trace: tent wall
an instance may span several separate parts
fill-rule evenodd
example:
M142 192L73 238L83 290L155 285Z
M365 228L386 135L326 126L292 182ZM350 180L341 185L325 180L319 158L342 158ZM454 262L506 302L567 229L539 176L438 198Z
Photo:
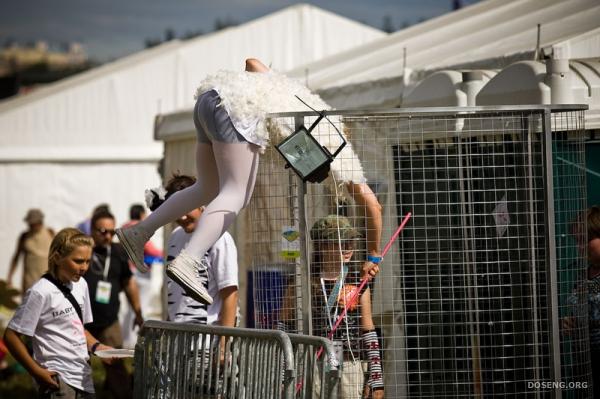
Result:
M0 231L1 276L5 276L19 235L26 227L23 218L28 208L35 207L42 209L46 216L45 224L57 231L62 228L75 226L79 222L88 217L93 207L102 202L109 203L119 225L128 221L128 209L133 202L143 202L143 193L145 188L156 186L158 178L157 163L134 162L130 163L108 163L92 164L76 162L77 163L0 163L0 190L4 199L0 202L0 218L3 222L3 227ZM20 285L22 266L19 266L18 273L13 281L15 285ZM153 240L161 240L160 233Z

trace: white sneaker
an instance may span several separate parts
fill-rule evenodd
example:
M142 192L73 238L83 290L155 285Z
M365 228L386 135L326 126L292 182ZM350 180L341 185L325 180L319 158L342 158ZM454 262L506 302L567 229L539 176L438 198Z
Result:
M148 272L149 268L144 262L144 246L151 236L142 229L137 224L128 227L115 229L120 242L123 246L131 260L139 271L143 273Z
M197 259L183 251L166 267L166 275L183 288L187 295L188 295L198 302L209 305L213 303L213 299L209 294L204 284L207 279L207 275L206 271L208 267L204 259Z

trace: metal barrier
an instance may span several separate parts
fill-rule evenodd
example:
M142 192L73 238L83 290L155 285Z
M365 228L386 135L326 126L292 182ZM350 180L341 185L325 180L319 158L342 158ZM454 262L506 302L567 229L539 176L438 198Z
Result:
M134 398L245 398L306 398L315 397L335 399L339 377L332 342L324 338L295 335L289 336L281 331L210 326L185 323L171 323L151 320L145 323L135 348ZM320 393L313 394L313 373L306 370L319 370L319 380L326 383L318 385ZM317 359L316 352L324 346L323 356ZM298 379L295 367L302 368Z
M297 334L288 334L290 340L293 346L295 365L295 373L296 385L295 383L296 398L319 398L336 399L339 387L339 383L341 376L341 371L339 368L339 355L335 353L333 345L331 341L323 337L309 336ZM319 354L320 348L324 348L323 352Z

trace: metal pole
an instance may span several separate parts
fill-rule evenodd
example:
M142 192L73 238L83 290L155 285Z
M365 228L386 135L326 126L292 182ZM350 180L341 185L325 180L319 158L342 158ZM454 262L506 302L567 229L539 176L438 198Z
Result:
M528 179L527 183L528 189L528 206L527 210L529 218L528 223L529 237L530 255L531 259L530 266L532 295L530 304L533 312L533 329L534 351L534 380L539 382L539 376L540 372L539 367L540 363L539 358L539 317L537 291L537 262L535 220L535 213L534 174L534 166L533 153L534 149L532 144L534 132L530 124L538 122L536 117L532 123L530 117L524 118L525 129L527 148L527 171ZM536 397L540 397L540 392L536 390Z
M306 219L306 207L305 203L306 189L306 182L300 182L298 192L298 218L300 234L300 258L302 294L303 323L304 327L303 332L308 335L312 335L313 328L312 327L311 291L310 276L310 259L308 259L308 241L306 238L308 234Z
M460 134L456 136L457 147L457 166L459 175L458 178L460 193L461 219L463 232L464 254L464 263L466 268L465 279L472 277L473 282L465 281L465 287L467 287L467 298L471 351L471 357L473 392L475 398L482 398L481 358L479 337L480 335L479 326L479 320L478 297L476 290L477 284L474 263L474 254L473 233L469 233L469 230L473 231L474 227L472 216L468 216L468 212L473 213L471 207L467 208L467 203L472 207L470 181L472 180L470 175L469 154L463 155L463 140Z
M555 233L555 222L553 172L551 114L551 110L547 109L544 112L543 128L544 134L543 146L544 154L545 203L546 237L546 259L549 275L547 279L550 308L551 324L549 331L550 335L550 352L552 365L550 369L552 382L561 382L560 349L560 339L558 305L557 268ZM555 387L554 392L555 398L562 398L562 393L560 387Z
M310 267L310 259L308 259L308 241L307 239L308 233L306 217L306 204L305 202L307 190L307 184L298 177L294 176L298 180L297 205L297 217L300 235L300 257L298 264L300 268L301 284L300 290L302 305L302 330L304 334L312 335L312 319L311 300ZM300 116L295 118L295 128L297 129L304 124L304 118Z
M536 46L534 54L534 61L540 61L541 59L541 24L537 23L537 35Z

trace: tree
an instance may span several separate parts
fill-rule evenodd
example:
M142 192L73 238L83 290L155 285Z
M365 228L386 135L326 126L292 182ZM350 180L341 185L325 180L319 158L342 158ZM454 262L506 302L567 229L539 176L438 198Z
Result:
M5 37L2 47L5 48L9 48L18 43L16 41L13 37L7 37L6 39Z
M171 28L167 28L164 35L165 39L164 41L167 42L172 40L176 38L176 36L175 31Z
M395 29L392 21L392 17L388 14L387 14L383 16L382 30L387 33L391 33L395 31Z
M201 30L190 30L186 31L184 35L180 38L185 39L191 39L200 36L204 34L204 31L200 29Z
M161 39L153 38L148 38L146 39L145 40L145 48L151 48L159 45L163 42L162 41Z
M214 25L215 29L213 30L217 31L233 26L235 26L239 24L239 22L228 16L228 17L222 19L218 17L215 21Z

